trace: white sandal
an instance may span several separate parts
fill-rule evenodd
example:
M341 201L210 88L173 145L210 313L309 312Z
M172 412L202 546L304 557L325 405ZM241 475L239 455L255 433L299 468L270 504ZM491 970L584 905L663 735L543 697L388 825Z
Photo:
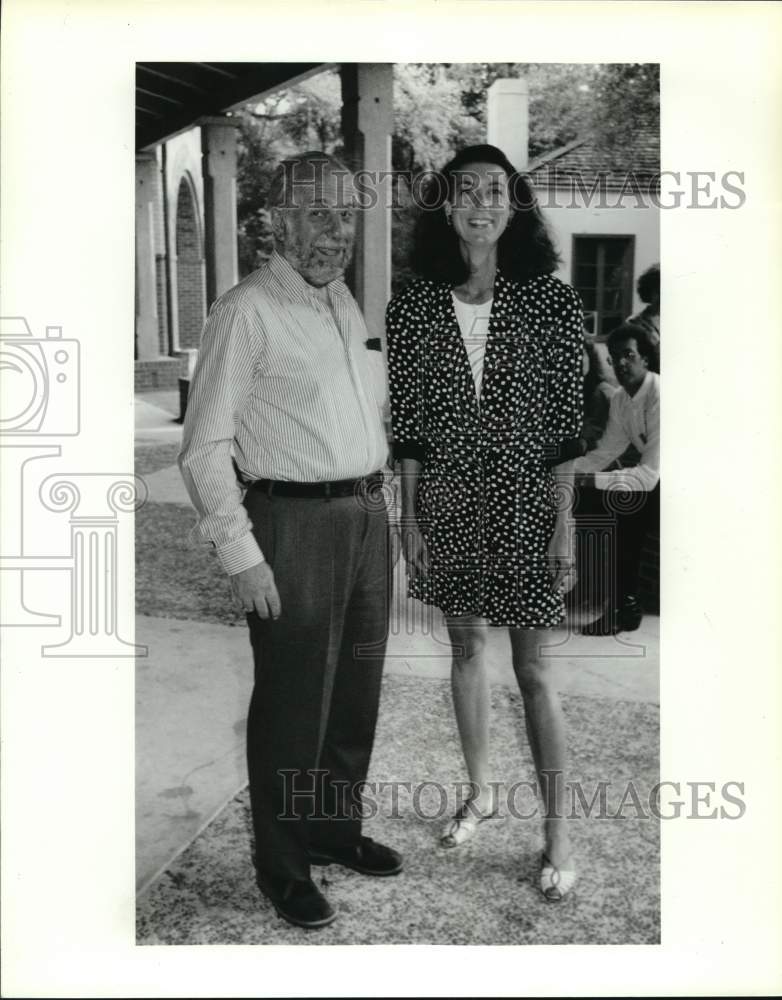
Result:
M573 859L572 853L567 859L565 863L571 863L571 868L557 867L544 852L542 856L540 875L540 888L545 898L551 902L557 902L561 900L572 890L577 878L577 871L572 867Z
M463 844L474 836L480 823L492 819L499 818L499 810L497 806L490 814L480 814L472 805L473 800L467 799L459 808L440 838L440 845L447 848L452 848Z

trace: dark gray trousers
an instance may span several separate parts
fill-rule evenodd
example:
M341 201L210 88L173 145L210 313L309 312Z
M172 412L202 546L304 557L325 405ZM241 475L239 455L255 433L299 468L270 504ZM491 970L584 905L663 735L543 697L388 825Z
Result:
M381 498L300 499L271 496L251 487L244 500L258 542L275 575L283 612L277 621L264 621L255 613L248 616L255 671L247 728L247 755L257 870L280 879L309 877L308 847L349 846L361 837L359 788L366 778L375 732L391 595L387 510Z

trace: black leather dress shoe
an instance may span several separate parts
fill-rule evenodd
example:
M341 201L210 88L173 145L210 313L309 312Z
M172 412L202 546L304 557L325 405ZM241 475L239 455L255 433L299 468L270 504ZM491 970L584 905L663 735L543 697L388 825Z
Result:
M316 865L338 864L365 875L378 876L389 876L398 874L403 868L402 857L398 852L363 836L358 844L342 848L310 848L309 855L311 864Z
M607 610L601 617L582 628L581 635L612 635L627 631L634 631L638 629L643 618L643 612L639 602L633 595L623 597L620 607Z
M323 895L310 879L281 879L257 873L257 882L261 891L270 901L279 915L290 923L303 928L318 928L326 926L335 920L337 914Z
M623 598L622 604L619 610L619 620L622 631L634 631L638 629L643 618L643 610L639 602L635 596L628 595Z

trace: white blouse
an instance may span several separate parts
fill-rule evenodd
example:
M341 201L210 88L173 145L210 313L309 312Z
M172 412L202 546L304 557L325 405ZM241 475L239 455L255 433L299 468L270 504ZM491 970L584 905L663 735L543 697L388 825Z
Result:
M452 292L455 312L467 353L471 368L477 397L480 399L486 344L493 298L479 304L464 303Z

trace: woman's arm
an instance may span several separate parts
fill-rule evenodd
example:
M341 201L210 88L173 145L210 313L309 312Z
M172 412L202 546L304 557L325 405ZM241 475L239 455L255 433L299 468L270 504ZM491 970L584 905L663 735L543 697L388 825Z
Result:
M401 483L402 517L405 521L416 519L415 506L416 494L421 466L421 462L413 458L402 458L401 463Z
M420 388L422 375L420 346L424 329L424 320L404 293L393 298L387 309L386 319L389 365L389 383L392 427L394 439L394 457L401 465L401 523L402 549L409 572L423 572L426 568L426 546L416 517L416 497L420 472L425 452Z
M574 504L575 492L572 471L573 462L565 462L554 470L555 489L557 501L557 515L555 528L547 550L550 563L553 590L561 589L564 593L571 590L577 581L575 549L575 519L572 512Z
M422 463L425 451L421 390L423 354L421 350L425 326L425 320L411 296L403 292L391 299L386 312L386 327L388 351L390 405L395 459L413 458Z
M414 572L426 572L428 568L428 555L425 541L416 514L416 498L419 476L422 463L415 458L402 458L401 463L401 488L402 514L401 518L402 548L408 568Z
M554 473L557 497L557 521L547 552L551 563L552 589L570 590L576 582L575 567L575 536L572 510L574 499L572 480L572 459L584 453L585 443L580 437L583 415L583 370L582 363L584 344L582 309L579 297L570 286L560 285L562 300L559 321L551 333L548 345L548 403L545 428L546 446L550 464L558 466Z
M583 415L583 362L584 338L581 302L577 294L570 286L557 282L554 287L560 297L556 307L558 314L546 341L547 402L543 428L545 453L550 465L556 465L585 453L580 437Z

